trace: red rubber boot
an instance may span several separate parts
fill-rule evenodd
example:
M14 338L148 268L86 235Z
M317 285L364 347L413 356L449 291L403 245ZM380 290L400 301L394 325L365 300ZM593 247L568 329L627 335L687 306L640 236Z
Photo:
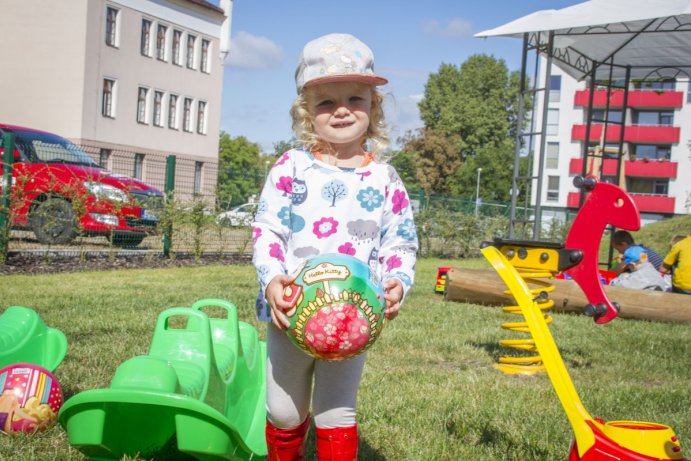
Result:
M300 425L291 429L281 429L273 426L268 420L266 426L266 439L268 452L267 457L267 461L303 461L304 457L306 436L310 425L310 419L309 417Z
M344 427L325 429L317 427L316 433L317 461L353 461L357 460L358 442L357 424L350 427Z

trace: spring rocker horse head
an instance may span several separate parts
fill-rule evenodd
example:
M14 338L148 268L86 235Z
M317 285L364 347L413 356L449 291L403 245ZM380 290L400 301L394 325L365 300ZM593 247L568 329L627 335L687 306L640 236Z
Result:
M640 228L640 213L632 199L623 189L610 183L600 182L593 176L584 177L578 176L574 179L574 185L588 194L571 227L564 247L582 250L583 261L566 271L581 288L590 302L586 307L586 314L592 316L596 323L606 323L617 316L620 309L618 304L609 300L598 277L598 260L601 238L608 225L626 230L635 231Z

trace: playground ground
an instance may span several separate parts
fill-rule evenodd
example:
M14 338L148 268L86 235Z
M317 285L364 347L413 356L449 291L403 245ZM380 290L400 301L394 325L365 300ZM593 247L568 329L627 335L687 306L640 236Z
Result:
M499 327L508 318L500 309L445 301L433 291L437 266L490 267L482 260L451 261L425 258L419 262L417 280L398 319L388 324L370 353L359 397L359 422L361 430L360 461L407 460L455 460L466 459L526 461L566 460L573 435L547 376L525 377L503 375L492 367L502 350L497 341L513 336ZM67 356L55 372L68 398L84 390L108 386L116 367L129 357L146 353L157 315L167 307L189 305L200 298L221 297L236 303L241 319L256 325L263 338L263 328L254 321L253 309L256 285L253 267L247 264L217 265L9 275L0 276L0 311L14 304L35 309L48 325L64 331L69 341ZM582 402L592 416L610 420L627 419L663 423L674 427L686 454L691 448L691 393L687 387L691 379L691 325L617 319L603 326L584 316L554 313L551 329ZM65 432L57 426L44 433L0 437L0 461L86 460L68 442ZM308 460L314 455L310 443Z

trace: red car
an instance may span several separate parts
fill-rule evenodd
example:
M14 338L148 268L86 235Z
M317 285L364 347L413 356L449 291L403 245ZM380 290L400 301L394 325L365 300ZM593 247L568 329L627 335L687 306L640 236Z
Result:
M22 127L0 124L0 168L4 153L4 133L12 131L16 135L15 144L11 202L11 223L14 228L31 228L40 243L49 244L69 243L78 235L102 235L111 240L114 245L126 247L135 247L148 235L155 232L159 221L159 215L164 203L164 196L161 191L135 179L108 171L97 164L84 152L70 141L54 134Z

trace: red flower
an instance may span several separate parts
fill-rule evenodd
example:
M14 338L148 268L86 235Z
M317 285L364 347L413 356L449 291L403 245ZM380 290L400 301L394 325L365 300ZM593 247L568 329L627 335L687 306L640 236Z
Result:
M276 184L277 189L284 192L284 196L288 195L288 194L292 193L292 177L288 176L282 176Z
M351 256L355 255L356 251L351 242L347 242L344 244L339 246L338 249L339 253L344 254L350 255Z
M392 200L393 206L393 210L392 210L394 214L399 214L408 206L409 202L407 198L407 195L404 190L399 189L394 192Z

